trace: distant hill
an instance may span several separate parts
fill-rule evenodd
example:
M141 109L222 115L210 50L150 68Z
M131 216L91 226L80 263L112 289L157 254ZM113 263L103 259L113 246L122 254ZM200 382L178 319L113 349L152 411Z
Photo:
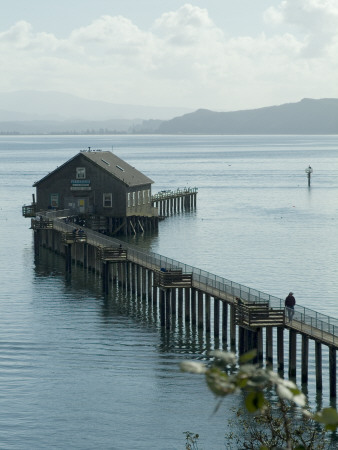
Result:
M198 110L173 119L161 122L156 132L160 134L338 134L338 99L304 99L297 103L290 103L277 106L266 107L258 109L229 112L216 112L204 109Z
M225 112L217 112L205 109L200 109L194 112L181 108L149 107L133 105L120 105L83 99L67 94L56 92L19 91L10 93L0 93L0 134L110 134L114 133L135 134L320 134L338 134L338 99L304 99L299 102L248 110Z
M118 104L102 101L89 100L65 93L53 91L16 91L7 93L0 92L0 122L10 121L53 120L57 121L72 120L103 121L116 119L120 120L153 119L167 120L173 117L187 113L193 109L176 107L164 107Z

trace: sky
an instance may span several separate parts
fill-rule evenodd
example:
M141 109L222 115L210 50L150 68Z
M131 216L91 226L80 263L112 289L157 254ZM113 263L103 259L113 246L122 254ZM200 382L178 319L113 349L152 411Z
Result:
M23 90L57 91L92 100L102 100L117 104L193 108L204 108L220 111L248 109L299 101L303 98L338 98L338 0L197 0L193 1L163 0L13 0L5 2L0 18L0 93Z

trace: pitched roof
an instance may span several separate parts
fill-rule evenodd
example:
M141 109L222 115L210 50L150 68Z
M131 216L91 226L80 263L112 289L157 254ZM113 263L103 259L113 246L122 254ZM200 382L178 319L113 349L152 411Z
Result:
M129 186L146 184L153 183L153 180L152 180L111 152L109 151L85 151L80 153L95 163L99 166L107 171L111 174L116 178L120 180Z
M147 184L151 184L154 182L150 178L143 174L139 171L111 152L109 151L95 151L87 150L81 152L53 171L32 185L36 186L43 180L66 165L71 161L81 155L83 156L128 186L135 186Z

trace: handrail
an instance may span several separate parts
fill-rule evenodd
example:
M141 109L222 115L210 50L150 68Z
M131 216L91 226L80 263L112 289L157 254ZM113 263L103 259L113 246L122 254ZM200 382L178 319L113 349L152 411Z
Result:
M243 285L210 273L178 261L153 252L148 252L142 251L127 243L118 239L106 236L84 227L87 237L87 242L89 238L96 245L110 246L113 244L117 246L121 245L128 250L128 259L135 261L139 261L151 268L182 269L183 273L192 273L192 277L194 286L206 287L217 293L221 299L223 294L229 294L230 296L240 298L248 302L264 303L269 302L269 308L280 310L284 308L284 300L274 296ZM293 320L294 325L293 328L306 332L310 331L315 337L322 337L326 334L332 336L332 344L338 344L338 319L323 314L311 309L296 305ZM55 217L53 212L39 213L49 219L53 217L55 222L55 228L65 232L73 230L75 224L68 224ZM62 217L61 211L58 215Z
M164 199L174 198L178 196L182 196L189 195L195 193L197 193L198 189L197 187L192 188L188 187L190 188L182 188L184 189L179 188L178 187L176 191L170 190L162 191L152 195L152 202Z

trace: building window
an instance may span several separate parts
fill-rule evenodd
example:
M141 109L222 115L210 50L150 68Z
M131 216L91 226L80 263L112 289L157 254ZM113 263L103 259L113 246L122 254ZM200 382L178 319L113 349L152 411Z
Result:
M141 191L138 191L138 205L142 204L141 203Z
M147 191L145 190L142 191L143 200L143 204L147 203L146 202L146 195Z
M135 201L136 193L135 192L131 193L133 194L133 206L135 206Z
M111 208L112 206L112 193L104 193L103 196L103 207L107 208Z
M151 201L151 191L149 188L148 193L148 203L152 202Z
M129 208L131 205L131 193L128 193L127 200L127 204Z
M52 208L58 208L59 206L59 194L55 193L50 195L50 204Z
M85 179L86 177L86 169L83 167L77 167L76 170L76 179Z

